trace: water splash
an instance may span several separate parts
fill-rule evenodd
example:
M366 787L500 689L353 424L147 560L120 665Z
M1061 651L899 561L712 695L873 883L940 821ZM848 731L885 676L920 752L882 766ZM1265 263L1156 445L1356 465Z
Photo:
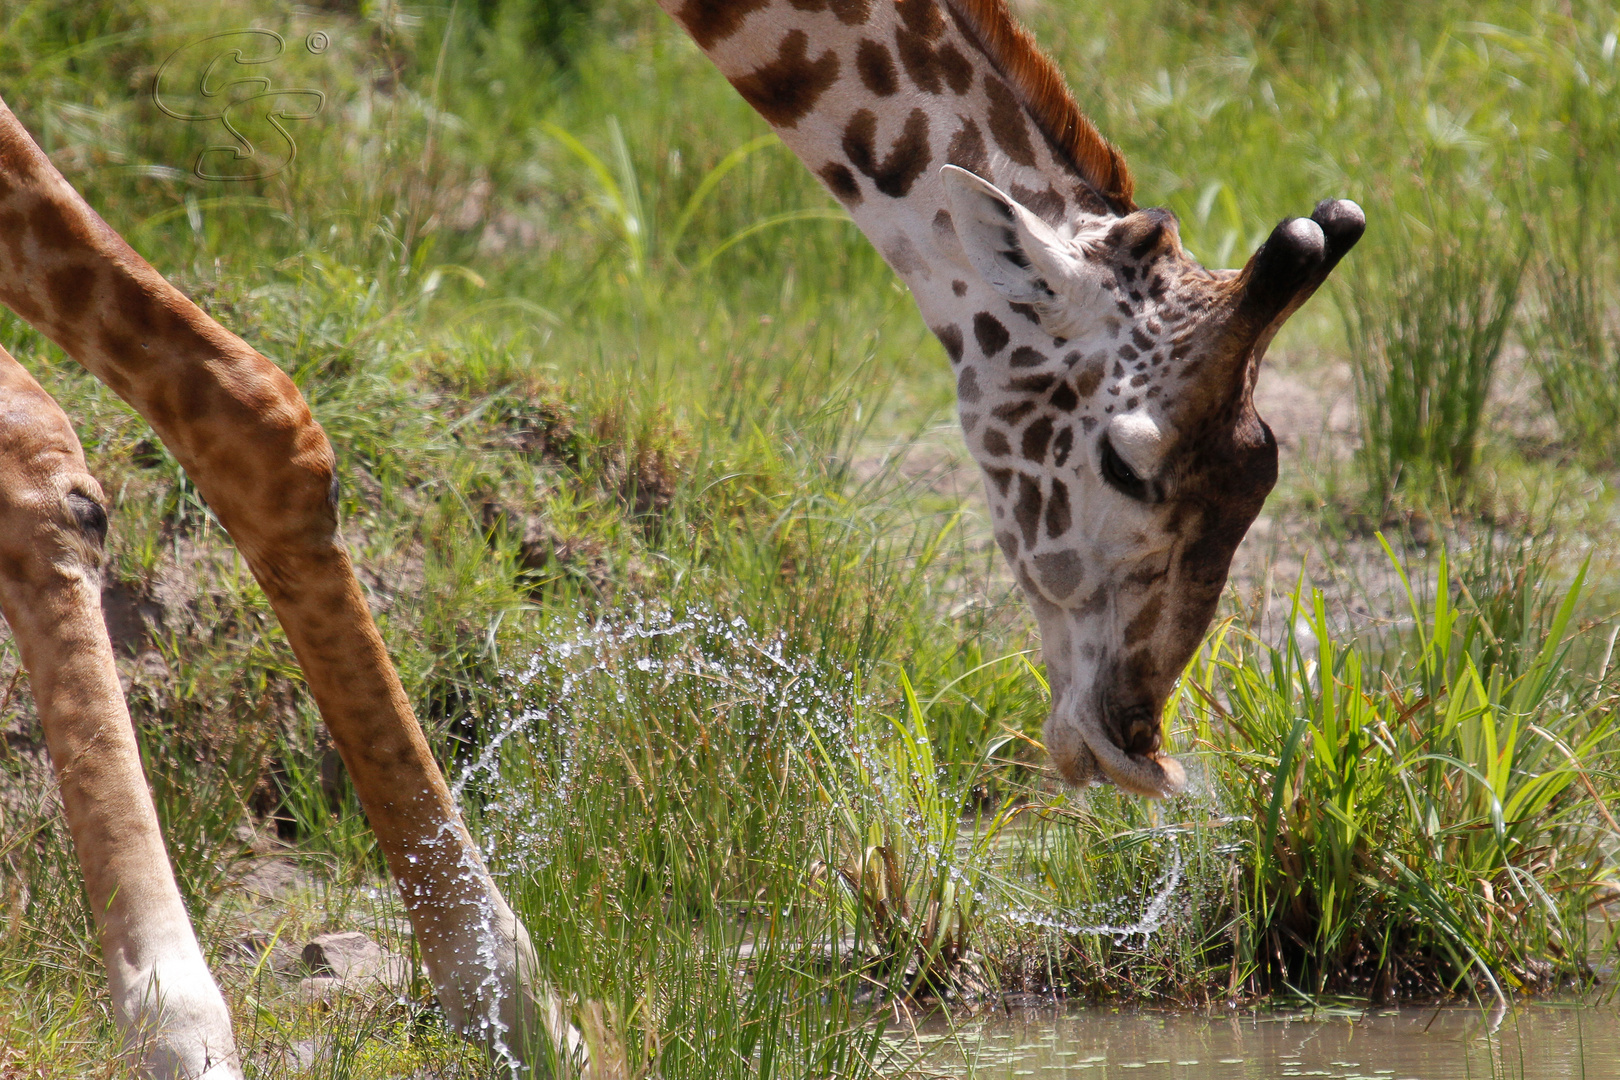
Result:
M454 774L452 789L458 801L476 790L486 824L480 842L492 866L505 866L504 875L543 869L574 820L594 778L580 761L581 740L594 733L604 713L642 702L652 715L666 701L718 715L733 733L774 740L806 761L827 759L844 775L837 791L820 788L839 814L906 833L905 841L931 869L973 899L980 916L1069 935L1107 935L1118 942L1147 941L1174 920L1186 874L1175 825L1162 831L1166 850L1145 897L1121 896L1085 915L1055 901L1041 905L1027 888L1012 896L985 884L1005 854L959 845L944 851L934 833L938 825L916 810L915 791L892 763L888 722L878 722L878 704L857 672L797 647L783 632L760 633L744 619L704 609L645 608L592 621L581 619L541 645L522 667L503 672L514 705L484 725L480 751ZM536 772L540 782L515 782L503 774L518 753ZM963 806L967 793L947 790L943 765L933 778L946 800ZM496 848L521 858L497 859Z

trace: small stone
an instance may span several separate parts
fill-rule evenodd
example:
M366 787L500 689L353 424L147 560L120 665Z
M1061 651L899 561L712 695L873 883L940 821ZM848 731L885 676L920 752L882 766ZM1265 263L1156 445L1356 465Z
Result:
M371 975L381 970L385 953L378 944L359 932L342 932L320 935L305 945L302 952L302 960L313 975L331 975L344 981Z
M341 932L318 936L305 945L302 954L303 965L315 976L331 976L346 989L358 991L381 989L396 993L403 992L409 983L410 970L408 960L381 948L378 944L359 932Z

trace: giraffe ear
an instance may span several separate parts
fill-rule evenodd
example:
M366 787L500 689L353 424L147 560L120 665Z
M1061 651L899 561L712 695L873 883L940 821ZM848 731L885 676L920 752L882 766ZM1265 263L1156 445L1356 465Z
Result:
M1041 317L1042 327L1057 336L1069 336L1076 313L1073 295L1084 274L1077 251L1046 223L994 185L967 170L947 164L940 173L951 206L954 229L968 259L981 278L1010 302L1032 305Z
M1069 259L1063 251L1063 242L1049 226L994 185L966 170L947 164L940 173L952 210L952 221L966 256L983 279L1011 302L1033 304L1053 300L1056 290L1052 279L1067 276Z

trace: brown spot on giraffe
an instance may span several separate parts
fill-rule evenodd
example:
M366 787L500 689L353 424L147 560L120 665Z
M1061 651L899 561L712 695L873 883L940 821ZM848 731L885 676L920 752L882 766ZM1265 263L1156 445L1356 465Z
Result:
M1067 215L1067 203L1063 196L1049 184L1046 188L1038 191L1014 182L1008 192L1020 203L1034 213L1048 224L1056 227L1062 224Z
M1124 640L1127 648L1133 647L1145 640L1153 633L1159 623L1163 607L1162 598L1158 593L1149 598L1125 629Z
M1014 507L1014 518L1020 527L1025 545L1032 548L1037 540L1043 503L1038 480L1022 474L1019 477L1019 494Z
M1020 346L1010 355L1009 364L1013 367L1034 367L1044 365L1047 361L1047 356L1030 346Z
M935 336L940 340L953 364L960 363L963 355L964 343L961 329L954 324L934 329Z
M1050 538L1057 539L1067 534L1072 524L1071 504L1067 485L1061 480L1054 479L1047 505L1046 520L1047 533Z
M992 358L1007 346L1010 340L1010 335L1005 326L990 312L979 312L974 317L973 323L975 338L985 358Z
M1001 148L1014 163L1027 167L1035 167L1036 158L1030 137L1026 115L1018 100L1006 83L997 78L987 76L984 81L989 103L988 121L992 136Z
M1063 412L1071 412L1079 406L1079 395L1072 384L1065 381L1053 392L1050 402L1053 407Z
M1009 392L1037 395L1042 394L1051 389L1057 380L1057 376L1052 374L1041 374L1017 377L1007 381L1006 388Z
M900 16L903 28L927 41L932 42L944 31L946 24L941 5L934 0L895 0L895 9Z
M881 162L876 157L875 145L877 117L871 110L859 109L851 118L844 131L842 148L856 169L870 178L880 192L893 198L904 198L931 161L928 114L918 107L909 113L900 135Z
M1094 357L1080 373L1076 376L1075 387L1077 394L1083 399L1088 399L1093 396L1105 377L1105 368L1101 358Z
M1047 417L1039 417L1026 428L1021 440L1021 454L1027 460L1038 464L1044 462L1054 430L1053 421Z
M1004 403L992 410L992 415L1010 426L1015 425L1034 411L1036 407L1035 402L1025 400Z
M1083 562L1075 552L1062 551L1034 556L1033 560L1036 575L1047 594L1060 603L1073 595L1083 582Z
M900 233L881 249L883 256L893 269L902 276L918 274L925 279L931 275L930 267L906 233Z
M951 137L947 149L947 163L963 168L993 182L987 149L979 126L971 117L963 117L963 126Z
M829 49L813 61L808 58L809 37L803 30L792 30L784 36L779 45L777 58L749 74L731 79L732 84L750 105L772 124L790 128L811 111L824 92L836 81L841 66L837 54Z
M64 208L49 200L36 203L27 219L28 228L40 253L70 251L83 243L84 224L71 217Z
M967 289L967 285L965 281L958 279L952 281L952 293L959 298L965 296Z
M1077 208L1083 212L1096 216L1106 216L1115 212L1115 207L1110 206L1107 200L1087 183L1075 183L1071 190L1071 196Z
M858 181L847 165L836 162L830 162L819 169L817 175L834 195L847 206L853 207L858 205L864 200Z
M93 298L97 276L96 268L85 264L72 263L49 271L45 277L45 291L54 309L56 317L71 322L76 322L83 317Z
M0 241L4 241L10 257L14 261L21 259L21 249L27 224L26 217L19 211L13 208L7 207L0 210Z
M1073 428L1066 426L1058 432L1053 444L1054 466L1061 468L1066 464L1073 450L1074 438Z
M951 43L947 42L937 47L931 44L929 38L904 26L896 27L896 48L906 72L914 85L923 92L938 95L947 85L957 95L964 94L972 87L973 67L966 57Z
M993 457L1004 457L1010 455L1011 447L1004 432L995 428L987 428L980 440L986 452Z
M957 393L960 400L968 404L974 404L981 400L982 391L979 385L976 371L971 365L963 368L958 378Z
M855 64L862 82L868 91L880 97L889 97L899 90L898 73L892 56L884 45L868 38L863 38L857 46Z
M1019 548L1019 543L1016 533L1004 530L995 532L995 538L1007 559L1011 562L1017 560Z
M1012 470L1001 468L985 469L986 475L996 489L999 495L1004 497L1008 494L1013 476Z
M810 12L819 12L831 9L837 19L844 24L850 26L864 25L870 17L870 0L790 0L791 6L798 10Z
M733 35L742 25L748 15L768 6L769 0L689 0L673 13L701 48L708 49Z

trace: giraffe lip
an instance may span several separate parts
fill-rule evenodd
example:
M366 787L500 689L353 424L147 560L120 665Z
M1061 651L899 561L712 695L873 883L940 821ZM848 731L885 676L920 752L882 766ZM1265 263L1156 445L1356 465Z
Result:
M1102 773L1114 784L1134 793L1150 798L1161 798L1180 793L1186 786L1186 774L1181 764L1169 756L1154 752L1143 754L1130 753L1113 742L1095 719L1088 719L1080 724L1081 735Z

